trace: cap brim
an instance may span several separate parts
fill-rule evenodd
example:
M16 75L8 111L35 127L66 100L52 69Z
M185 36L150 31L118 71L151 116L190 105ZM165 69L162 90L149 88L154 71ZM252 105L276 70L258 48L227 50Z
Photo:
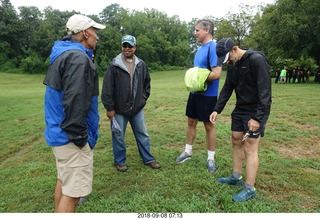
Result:
M91 26L97 29L105 29L106 27L107 26L97 23L96 23L93 25Z
M123 41L122 44L127 43L131 45L131 46L135 46L133 45L135 44L130 41Z
M226 55L218 57L217 66L218 64L218 66L223 64L227 62L229 58L229 51Z
M226 63L228 61L230 52L229 51L226 55L224 60L223 63Z

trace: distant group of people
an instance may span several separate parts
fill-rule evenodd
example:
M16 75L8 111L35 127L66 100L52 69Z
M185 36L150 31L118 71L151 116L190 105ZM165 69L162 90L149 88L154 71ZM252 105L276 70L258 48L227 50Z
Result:
M215 127L217 115L221 113L233 92L235 90L237 102L231 116L232 120L231 124L233 151L233 170L230 176L216 179L222 184L236 185L243 186L241 191L232 197L232 201L246 201L256 196L255 181L259 165L258 150L259 140L263 137L266 124L270 113L271 101L271 77L268 63L263 53L252 50L241 50L231 38L223 38L217 44L212 40L214 27L213 22L207 19L202 19L196 22L194 36L202 45L198 50L194 59L194 67L204 68L209 66L210 72L206 82L208 86L206 92L190 92L186 107L187 125L185 150L176 158L176 162L181 163L192 157L192 148L196 135L196 127L199 121L203 122L206 133L207 146L208 150L207 167L208 172L216 172L217 168L215 161L216 134ZM55 212L74 212L82 197L86 197L92 192L93 172L93 152L99 136L99 117L98 107L99 89L98 74L93 61L93 52L99 39L97 31L105 28L105 25L97 23L88 17L76 14L70 17L66 25L68 35L61 40L55 41L50 58L50 66L43 82L46 86L44 107L45 113L46 128L44 132L47 144L52 148L56 160L57 174L57 181L55 189ZM112 143L114 162L117 171L127 172L125 134L128 121L132 127L142 162L153 169L157 169L161 167L150 151L150 142L144 119L144 108L150 95L150 77L147 65L144 61L134 55L136 48L136 38L131 35L124 35L121 40L121 53L114 58L109 64L104 77L101 98L103 104L106 110L106 115L110 120L110 130L112 134ZM218 98L219 82L223 64L227 64L227 74L225 83ZM246 181L242 182L242 165L246 159Z
M285 67L282 69L278 68L275 72L275 83L282 83L280 84L289 83L309 83L310 81L310 77L312 74L312 70L310 65L306 68L298 66L299 67L293 68ZM315 82L320 83L320 67L318 67L314 72L314 80Z

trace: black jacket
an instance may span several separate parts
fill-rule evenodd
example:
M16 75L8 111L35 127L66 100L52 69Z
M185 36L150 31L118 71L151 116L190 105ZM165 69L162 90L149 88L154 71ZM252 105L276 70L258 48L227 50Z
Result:
M265 57L262 53L249 49L243 55L236 65L229 64L227 67L227 75L225 83L221 91L217 102L213 110L220 114L232 94L233 90L235 90L236 96L236 105L235 110L239 111L243 111L251 113L251 118L252 118L260 122L265 115L269 115L272 100L271 99L271 78L269 66Z
M130 84L130 75L125 66L123 62L120 53L109 65L105 74L103 81L102 93L101 97L104 107L109 111L114 111L119 114L126 116L132 116L139 112L146 104L147 99L150 95L150 77L149 73L148 68L145 62L135 56L135 63L133 80L132 91Z

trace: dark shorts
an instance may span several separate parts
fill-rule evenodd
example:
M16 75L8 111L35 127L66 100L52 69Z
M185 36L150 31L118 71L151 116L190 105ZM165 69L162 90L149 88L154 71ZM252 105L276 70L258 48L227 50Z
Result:
M246 133L244 132L248 131L248 122L252 117L250 116L254 113L250 112L248 112L238 111L234 110L236 111L233 111L231 116L232 118L231 130L234 131ZM267 115L265 115L260 124L260 127L257 131L250 134L250 138L258 138L261 134L261 137L263 137L265 128L269 115L268 113Z
M205 122L209 122L209 118L217 101L217 97L214 97L206 96L198 94L190 93L189 96L187 103L186 110L186 116L190 118L197 119L200 121Z

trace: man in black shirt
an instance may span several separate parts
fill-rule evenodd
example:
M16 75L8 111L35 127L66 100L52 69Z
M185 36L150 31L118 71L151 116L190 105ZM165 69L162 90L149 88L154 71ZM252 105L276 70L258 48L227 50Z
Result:
M210 121L215 125L217 115L221 113L234 90L236 94L236 106L232 113L232 123L231 127L232 133L233 155L233 172L231 176L217 179L221 184L243 185L242 176L242 163L246 158L246 181L243 190L239 193L233 196L233 201L246 201L256 196L256 192L254 186L259 164L258 151L258 145L261 137L263 137L266 123L270 114L271 98L271 79L269 66L265 57L262 53L255 51L251 49L243 50L236 46L233 40L229 38L223 38L217 44L216 50L218 57L218 64L227 63L227 74L225 83L220 93L218 100L210 117Z

